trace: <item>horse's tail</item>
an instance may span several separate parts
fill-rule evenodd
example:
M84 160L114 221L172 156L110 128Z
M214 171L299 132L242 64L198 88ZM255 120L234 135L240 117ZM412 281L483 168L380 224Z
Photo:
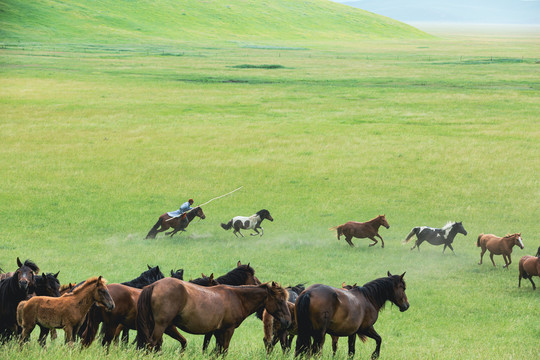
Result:
M155 285L151 285L144 288L141 293L138 300L137 305L137 319L136 317L137 335L136 340L138 349L144 349L150 342L152 332L153 333L155 322L151 306L151 302L154 286Z
M484 234L482 232L480 235L479 233L479 237L478 235L476 246L478 247L482 246L480 244L480 241Z
M148 233L145 239L154 239L157 233L157 230L162 223L163 222L163 218L161 216L158 220Z
M305 354L310 350L311 344L312 324L310 318L310 291L301 294L298 298L295 305L295 314L297 326L298 328L297 333L296 352L296 356L303 354Z
M340 236L343 235L343 231L342 229L343 225L338 225L340 226L337 226L329 228L330 231L332 231L336 230L337 232L337 239L340 240Z
M417 235L419 228L420 227L414 227L407 236L403 242L403 244L405 244L409 242L414 235Z
M16 317L18 325L22 327L23 323L23 310L24 306L27 301L22 301L17 305Z
M82 347L86 347L90 346L95 339L99 326L102 321L101 311L99 307L94 304L89 311L87 315L87 324L85 329L81 337L81 343Z
M225 230L227 230L231 229L231 228L233 224L233 220L231 219L227 224L221 223L221 227Z

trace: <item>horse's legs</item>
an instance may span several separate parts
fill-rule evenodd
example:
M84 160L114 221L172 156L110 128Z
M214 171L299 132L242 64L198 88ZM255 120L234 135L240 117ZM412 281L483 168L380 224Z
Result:
M216 348L218 355L226 355L228 351L229 344L235 329L233 328L228 328L226 329L215 333L216 339Z
M444 247L443 252L444 254L444 250L446 247L447 247L451 249L454 255L455 255L454 249L453 248L451 244L445 244L445 248Z
M375 235L380 238L381 242L381 248L384 248L384 241L382 237L378 234Z
M355 334L348 336L348 342L349 348L348 355L349 359L352 359L354 357L355 353L355 346L356 334Z
M372 359L376 359L379 357L382 340L380 336L375 330L372 325L370 328L365 329L360 333L375 340L376 342L376 348L371 357Z
M511 263L512 262L511 259L511 254L506 255L506 257L503 253L503 257L505 261L506 265L503 267L506 267L508 270L508 267ZM507 259L508 257L508 261Z
M63 329L65 334L65 344L73 344L74 335L73 332L74 330L72 326L70 325L65 325Z
M117 333L120 331L122 331L122 335L121 340L123 344L128 344L129 342L129 330L131 330L127 327L122 326L124 325L120 325L117 329ZM118 340L118 334L115 334L116 343Z
M255 234L252 233L249 235L254 236L258 235L262 236L261 232L260 234L259 231L256 229L259 227L254 227L253 229L255 232Z
M40 334L38 340L39 343L42 347L46 345L46 339L49 332L49 329L40 325Z
M370 239L374 242L368 245L370 246L370 247L375 245L379 242L378 241L373 235L373 237L369 237L369 239Z
M213 334L211 333L207 333L209 334L205 334L203 342L203 347L202 349L203 353L206 352L207 349L211 340ZM216 340L217 342L217 338L216 336Z
M528 275L530 276L528 278L532 285L534 291L536 288L535 284L532 279L532 275Z
M32 324L24 324L22 332L20 338L20 343L21 345L29 340L30 335L36 325L35 322Z
M182 351L184 351L186 347L187 341L184 337L180 334L175 326L171 325L165 329L165 334L180 342L182 347Z
M352 240L351 242L352 236L347 235L346 234L345 239L350 246L352 247L356 246L352 243Z
M315 330L312 335L313 336L312 353L314 355L320 354L322 350L324 344L325 338L325 331L321 330L317 331Z
M337 349L339 338L338 336L331 335L332 342L332 346L333 356L335 357L337 350Z
M410 249L412 250L416 247L419 252L419 247L424 240L417 239L415 242L415 245Z
M479 261L478 265L482 265L483 261L483 255L485 254L486 250L486 248L482 248L480 262Z
M491 252L490 253L490 258L492 262L494 267L496 267L495 263L494 262L494 257L493 259L494 254Z
M160 351L163 340L163 334L166 328L161 324L155 323L153 332L152 332L150 341L150 345L149 347L156 351Z

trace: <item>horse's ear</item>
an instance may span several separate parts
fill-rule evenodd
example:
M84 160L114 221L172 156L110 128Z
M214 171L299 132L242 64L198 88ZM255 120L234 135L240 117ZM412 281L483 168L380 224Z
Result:
M357 283L354 283L353 285L353 289L355 287L357 287Z
M18 256L17 259L17 264L19 268L23 266L23 265L20 260Z
M101 283L102 278L101 274L98 278L97 285L99 285L100 281Z
M150 270L153 268L149 267L151 266L147 264L147 268Z
M237 267L240 267L242 265L240 259L237 263Z
M346 285L344 281L342 284L342 288L345 288Z
M204 278L205 278L207 277L203 274L205 273L201 273L201 277Z
M250 261L247 265L247 267L250 267Z
M214 279L214 275L212 272L209 278L211 279L209 280L212 280Z
M42 277L45 278L46 277L45 273L42 273Z
M56 279L58 276L60 271L57 272L57 273L53 275Z
M170 272L172 278L173 275L174 277L174 273L172 268Z
M156 271L160 272L159 266L156 266Z
M393 275L388 271L387 274L389 277Z
M405 272L401 275L401 279L403 279L406 272Z

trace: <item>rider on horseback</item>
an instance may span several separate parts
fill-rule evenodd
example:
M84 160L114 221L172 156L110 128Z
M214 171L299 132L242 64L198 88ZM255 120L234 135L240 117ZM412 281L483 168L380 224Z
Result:
M191 205L195 202L194 201L193 199L189 199L189 200L181 205L179 209L175 211L169 212L167 214L172 217L177 217L182 216L184 219L186 215L185 213L190 210L192 210L192 209Z

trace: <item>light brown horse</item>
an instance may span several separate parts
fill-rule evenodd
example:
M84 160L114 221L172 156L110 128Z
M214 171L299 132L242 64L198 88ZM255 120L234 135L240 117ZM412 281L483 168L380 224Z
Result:
M350 290L334 288L326 285L318 284L312 285L301 294L295 304L295 310L298 327L298 332L296 346L296 356L302 355L317 354L321 352L324 342L326 333L337 337L347 336L349 340L349 357L353 358L355 351L355 340L357 335L362 338L369 337L376 341L376 348L372 355L372 360L379 356L381 344L381 338L373 326L377 319L379 312L387 301L391 301L403 312L410 308L405 292L406 287L403 278L405 274L399 275L393 275L388 272L388 277L380 278L372 281L361 287L355 287Z
M158 218L158 220L152 228L147 235L145 239L154 239L159 232L167 231L170 227L174 230L170 232L164 234L172 237L176 232L180 231L184 231L189 224L196 216L202 218L200 219L205 219L205 215L201 207L196 207L191 210L178 217L172 217L165 213Z
M540 248L539 246L536 256L524 256L520 259L519 264L519 280L518 287L521 287L521 278L529 279L533 287L534 291L536 288L535 284L532 279L532 276L540 276Z
M495 255L502 255L505 262L503 268L507 268L511 263L511 258L512 248L516 245L523 249L524 247L520 233L517 233L501 237L491 234L483 234L483 233L478 236L477 243L477 247L481 247L481 257L479 265L482 265L483 261L482 262L484 253L488 250L490 251L490 257L494 267L495 265L493 257Z
M337 237L340 241L340 236L344 235L347 242L351 247L355 247L351 240L353 237L360 238L369 238L374 242L368 245L373 246L379 242L375 237L381 238L381 247L384 248L384 239L379 235L378 230L381 225L388 229L390 227L384 215L380 215L375 218L366 222L360 222L350 221L339 226L330 228L330 230L337 230Z
M21 340L21 344L27 341L36 325L40 327L39 343L43 346L45 345L46 337L50 329L63 329L65 333L65 342L71 344L77 332L90 308L94 304L99 304L110 310L114 309L114 303L107 289L105 280L101 276L90 278L71 292L59 297L35 296L26 301L21 302L17 308L17 320L22 329Z
M286 304L287 292L280 286L273 282L259 285L234 286L222 285L210 287L203 287L180 280L166 277L143 289L137 305L137 344L138 348L160 349L163 331L172 324L184 331L194 334L204 334L213 333L216 338L216 352L223 355L227 352L231 338L235 330L247 316L253 313L263 306L274 316L282 321L283 326L288 327L291 321L291 316Z

